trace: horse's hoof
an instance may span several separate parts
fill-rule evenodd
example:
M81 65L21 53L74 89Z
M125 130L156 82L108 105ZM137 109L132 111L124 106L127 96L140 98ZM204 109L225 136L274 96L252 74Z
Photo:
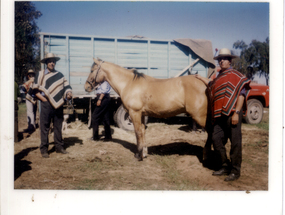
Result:
M142 151L143 156L142 154L143 158L146 158L148 154L148 148L147 147L143 147L143 153Z
M137 153L133 156L139 161L143 161L143 157L138 153Z

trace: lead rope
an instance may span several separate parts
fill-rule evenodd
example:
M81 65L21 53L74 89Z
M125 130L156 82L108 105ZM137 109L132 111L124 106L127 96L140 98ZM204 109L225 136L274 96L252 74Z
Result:
M72 104L72 100L67 100L67 114L69 115L70 114L70 110L72 110L72 112L71 112L73 115L74 111L74 106Z
M89 102L89 107L88 120L88 129L92 128L91 127L91 123L92 117L91 119L92 115L91 104L91 100L92 100L90 97Z
M72 104L72 100L70 99L71 100L66 100L67 110L67 115L71 114L70 113L71 108L72 109L72 113L74 113L74 106ZM64 85L64 77L63 80L63 90L65 88ZM63 95L63 99L65 102L64 93Z
M96 85L96 80L99 73L100 72L101 64L105 62L103 61L102 60L98 67L96 75L94 80L95 82Z

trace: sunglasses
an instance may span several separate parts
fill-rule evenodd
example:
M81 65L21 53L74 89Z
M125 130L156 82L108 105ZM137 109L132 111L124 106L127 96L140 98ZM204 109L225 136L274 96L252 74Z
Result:
M47 60L46 62L47 64L52 62L55 63L56 61L52 59L51 60Z
M221 60L226 60L230 61L232 59L229 57L222 57L218 58L219 63Z

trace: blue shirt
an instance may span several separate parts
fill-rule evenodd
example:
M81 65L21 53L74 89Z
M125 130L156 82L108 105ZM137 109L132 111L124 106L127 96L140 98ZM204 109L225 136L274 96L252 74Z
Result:
M104 81L96 90L95 94L109 94L111 89L111 87L107 81Z
M23 93L27 94L29 90L27 90L22 84L20 87L20 93ZM35 94L33 93L30 95L34 98L35 98Z

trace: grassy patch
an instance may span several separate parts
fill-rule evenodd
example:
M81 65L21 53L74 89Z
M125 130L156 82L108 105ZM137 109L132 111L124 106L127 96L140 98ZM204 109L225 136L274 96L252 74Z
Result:
M26 108L26 104L24 103L22 103L20 104L19 105L18 115L19 117L25 115L27 110Z
M269 132L269 123L267 122L259 122L261 123L254 125L257 127L261 129L268 130Z
M154 156L157 163L162 167L166 180L170 185L170 189L173 190L202 190L204 189L200 186L198 181L190 181L186 179L176 167L177 162L174 156L160 156L156 155L158 156Z
M264 108L264 110L263 117L261 122L257 124L248 124L244 123L244 125L251 127L256 127L264 130L269 131L269 108Z
M261 122L258 124L256 124L257 127L261 129L263 129L269 131L269 108L265 108L264 111L263 117Z

